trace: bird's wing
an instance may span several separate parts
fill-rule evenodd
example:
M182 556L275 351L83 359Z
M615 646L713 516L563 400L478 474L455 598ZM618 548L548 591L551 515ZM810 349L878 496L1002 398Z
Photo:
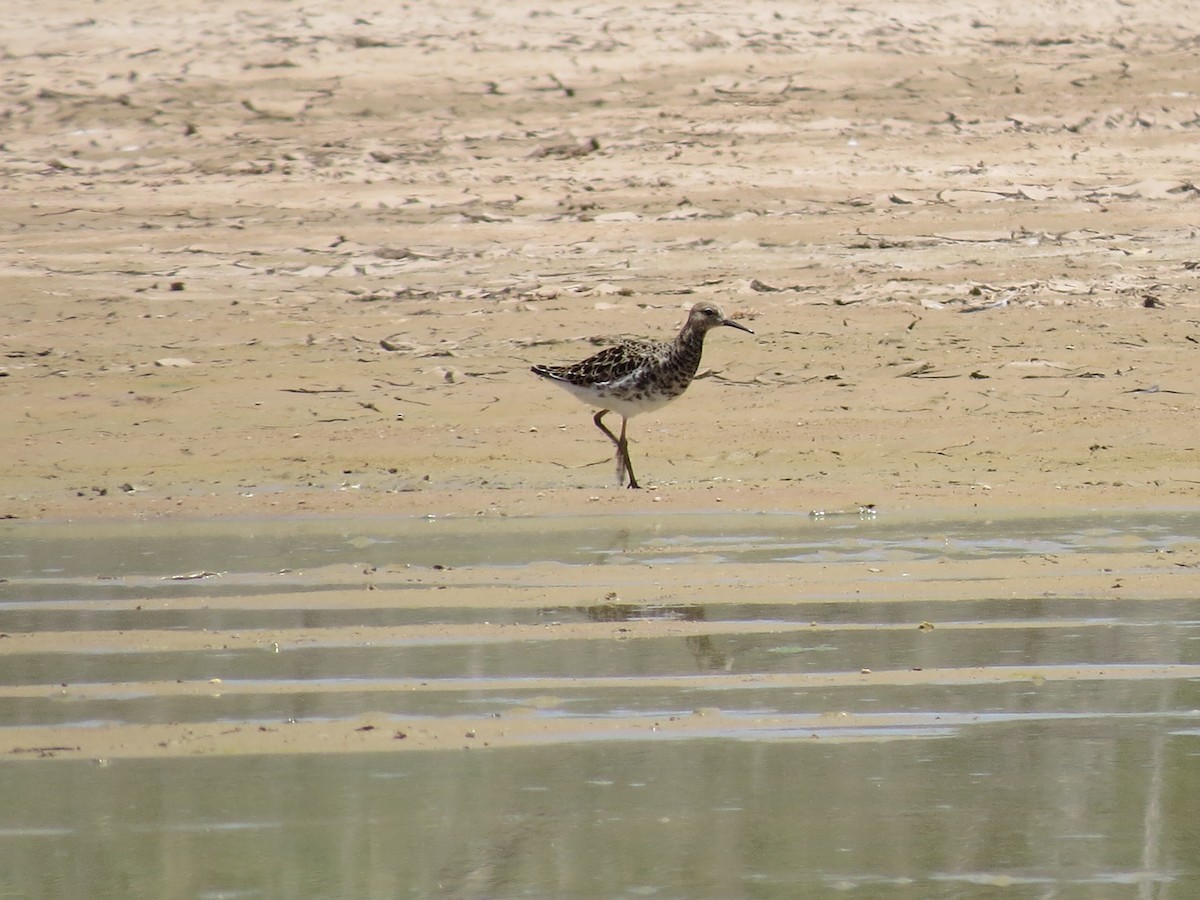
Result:
M607 383L619 380L635 371L646 363L647 358L653 356L659 348L654 341L626 341L618 345L607 348L577 364L565 368L562 377L574 383Z

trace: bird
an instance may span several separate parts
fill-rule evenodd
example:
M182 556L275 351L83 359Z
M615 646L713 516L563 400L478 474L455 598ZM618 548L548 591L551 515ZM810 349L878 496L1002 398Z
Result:
M680 332L672 341L626 340L573 365L535 365L530 368L533 373L561 387L583 402L600 408L593 418L595 424L616 447L617 479L632 489L641 489L630 461L626 432L628 420L638 414L659 409L682 395L691 383L699 366L706 334L715 327L728 326L752 334L751 328L727 317L716 303L703 300L693 306ZM603 423L603 416L613 411L622 417L619 437Z

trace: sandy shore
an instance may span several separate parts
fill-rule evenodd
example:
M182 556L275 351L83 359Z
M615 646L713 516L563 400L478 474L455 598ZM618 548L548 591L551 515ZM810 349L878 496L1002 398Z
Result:
M763 3L581 7L571 13L520 1L489 9L439 2L367 11L353 5L193 3L157 10L123 0L98 5L58 0L11 14L3 98L0 426L5 437L0 514L17 522L271 516L537 515L710 510L1067 511L1194 507L1200 487L1194 370L1200 346L1200 203L1193 37L1176 26L1191 10L1182 4L987 5L908 3L871 8ZM670 337L697 300L711 299L756 331L711 333L698 381L680 401L630 424L642 492L618 487L609 447L580 403L529 374L530 364L573 362L624 336ZM5 653L23 641L70 641L69 634L13 637ZM148 635L185 650L197 635ZM52 732L13 745L58 746ZM148 730L145 747L176 746Z
M980 11L951 4L785 10L768 3L587 9L568 16L520 2L487 12L438 3L403 11L212 4L154 14L133 3L55 2L12 23L3 164L3 430L8 439L0 513L20 519L237 515L587 512L645 508L734 509L1030 507L1100 508L1193 505L1198 490L1193 363L1198 350L1196 109L1187 44L1160 7L1087 4L1046 22L1016 4ZM638 475L657 490L619 491L607 445L581 404L528 374L529 363L575 361L621 335L668 337L697 299L712 298L756 329L753 337L727 329L710 336L700 381L678 402L631 424Z

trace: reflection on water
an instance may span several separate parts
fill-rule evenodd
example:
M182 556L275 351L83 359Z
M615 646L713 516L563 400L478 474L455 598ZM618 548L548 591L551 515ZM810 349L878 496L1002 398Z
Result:
M5 800L0 837L0 881L14 897L611 897L631 895L708 898L826 896L833 888L899 898L990 897L998 887L1039 885L1038 897L1191 897L1200 874L1200 818L1194 814L1200 746L1195 737L1170 737L1154 724L1116 721L1102 728L994 724L952 739L878 742L700 741L669 744L595 744L424 754L132 761L27 763L0 768Z
M939 520L909 516L821 517L773 514L638 516L502 520L444 519L288 520L145 523L117 528L96 524L28 525L0 522L0 577L46 580L63 586L76 578L88 579L91 588L109 588L118 593L148 576L157 596L188 593L204 578L183 578L164 585L162 577L249 574L249 585L287 583L289 573L342 563L370 566L403 564L422 567L523 566L544 561L575 565L669 564L701 559L748 564L775 561L898 561L924 559L1018 558L1046 554L1168 548L1200 536L1200 513L1173 512L1154 515L1115 515L1089 519L977 517ZM96 585L97 578L121 583Z
M1049 519L890 521L886 517L698 516L571 520L188 523L130 527L0 525L0 898L552 897L788 897L807 896L1192 898L1200 881L1200 615L1200 514L1167 514L1066 521ZM352 728L365 715L389 731L437 721L582 723L577 730L533 735L523 746L379 753L328 752L159 758L60 758L100 729L198 724L245 730L315 722ZM606 731L602 723L687 720L696 727ZM11 735L34 726L41 744L15 746ZM842 600L831 586L860 578ZM169 637L203 637L180 650Z

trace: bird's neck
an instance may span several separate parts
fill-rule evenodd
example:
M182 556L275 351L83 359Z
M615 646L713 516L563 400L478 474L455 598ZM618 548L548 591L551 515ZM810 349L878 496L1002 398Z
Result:
M671 356L678 366L687 371L690 376L698 369L702 354L706 330L685 327L674 341L671 352Z

